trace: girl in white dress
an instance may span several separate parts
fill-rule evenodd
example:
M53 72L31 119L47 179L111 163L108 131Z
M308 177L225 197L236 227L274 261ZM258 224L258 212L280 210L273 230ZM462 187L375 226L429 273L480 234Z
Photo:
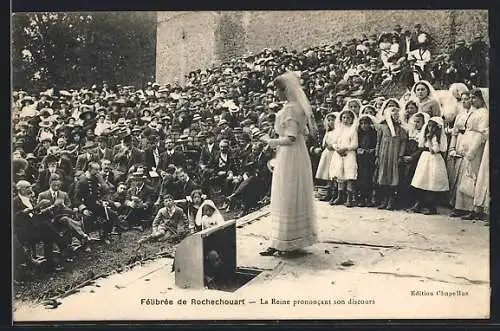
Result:
M328 193L324 197L319 200L323 201L327 201L331 199L335 192L334 191L335 182L331 180L329 173L329 168L331 159L334 152L332 144L333 144L332 140L335 126L335 121L339 113L337 112L331 112L326 115L324 119L324 126L326 130L323 139L321 146L323 150L321 154L318 166L316 173L316 178L327 182L328 186Z
M224 219L218 208L216 207L215 203L211 200L204 200L197 212L196 216L195 221L196 226L201 227L202 230L216 226L224 223Z
M270 243L268 249L259 253L264 256L271 256L278 252L291 252L312 245L317 242L317 235L313 199L313 175L310 157L306 145L306 134L316 136L317 130L310 104L300 85L297 75L290 71L277 77L274 82L278 96L282 100L287 100L283 108L276 114L275 129L280 138L270 139L268 135L263 136L260 140L277 149L273 173L271 191L270 215L272 226Z
M447 141L444 126L444 120L440 117L431 117L427 123L419 141L419 147L423 150L418 162L411 184L411 186L421 190L417 198L421 205L426 205L427 207L422 213L429 215L437 214L436 203L438 199L437 192L444 192L449 190L449 185L445 161L443 155L447 150ZM421 212L421 208L414 211Z
M347 207L354 207L354 182L357 178L357 167L356 152L358 145L358 141L356 117L355 113L348 109L344 109L339 115L336 122L333 140L333 147L335 151L330 162L330 176L338 182L338 197L331 203L334 205L343 204Z

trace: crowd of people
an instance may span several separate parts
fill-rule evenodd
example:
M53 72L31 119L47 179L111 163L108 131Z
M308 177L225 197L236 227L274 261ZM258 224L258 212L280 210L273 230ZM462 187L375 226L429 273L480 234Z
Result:
M287 71L296 72L322 129L318 137L309 137L307 142L321 199L350 207L376 205L385 209L403 208L413 203L411 210L435 214L435 192L448 192L454 216L477 218L487 205L487 185L473 184L488 181L488 97L474 87L486 86L487 47L478 35L465 52L462 39L454 52L443 56L431 53L432 37L416 24L414 32L404 31L398 26L391 32L302 50L269 49L188 74L184 85L149 83L143 88L104 83L87 88L36 92L14 91L12 95L14 212L14 233L22 266L37 265L36 246L43 242L44 265L51 270L60 270L62 258L54 258L53 245L57 245L63 258L70 262L75 252L70 243L78 241L81 248L91 251L92 233L98 232L100 241L109 243L113 236L128 230L150 231L139 242L169 238L177 239L223 221L222 211L238 210L237 218L269 202L274 148L262 141L262 136L276 137L275 116L284 103L277 98L273 84L274 78ZM448 98L439 97L432 86L450 86ZM408 91L400 98L391 98L399 85Z

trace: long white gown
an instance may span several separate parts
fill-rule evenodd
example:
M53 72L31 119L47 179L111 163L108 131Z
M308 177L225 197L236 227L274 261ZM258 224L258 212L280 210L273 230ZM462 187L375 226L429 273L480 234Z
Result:
M290 145L278 147L272 181L270 212L272 226L270 247L283 251L290 251L313 245L317 240L313 199L313 178L311 162L305 142L306 129L306 118L299 104L289 102L276 114L275 129L280 137L293 136L297 139Z

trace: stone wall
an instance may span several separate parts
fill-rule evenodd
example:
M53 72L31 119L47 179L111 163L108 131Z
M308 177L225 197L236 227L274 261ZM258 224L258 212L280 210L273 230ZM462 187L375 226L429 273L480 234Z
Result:
M352 11L277 11L217 12L158 12L157 55L157 68L156 73L157 81L162 83L171 82L177 77L181 81L189 71L206 68L236 56L241 56L248 52L257 52L265 48L277 48L281 46L299 50L315 45L328 44L353 38L359 38L364 34L379 33L392 30L396 24L400 24L403 28L412 30L417 22L434 37L439 48L445 50L452 46L458 35L470 41L474 33L479 32L488 37L488 12L484 10L415 10L411 11L393 10Z

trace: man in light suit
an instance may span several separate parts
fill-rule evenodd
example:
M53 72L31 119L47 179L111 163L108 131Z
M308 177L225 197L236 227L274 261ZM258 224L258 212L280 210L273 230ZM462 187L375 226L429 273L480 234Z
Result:
M62 182L61 177L57 174L53 174L50 178L50 189L42 192L38 196L38 204L43 200L50 201L51 204L57 206L53 213L54 218L53 218L56 229L59 229L66 233L65 239L69 241L68 244L70 244L73 237L77 238L83 246L87 244L89 240L88 235L82 230L82 224L75 219L75 215L72 209L70 208L72 204L68 193L61 191Z

